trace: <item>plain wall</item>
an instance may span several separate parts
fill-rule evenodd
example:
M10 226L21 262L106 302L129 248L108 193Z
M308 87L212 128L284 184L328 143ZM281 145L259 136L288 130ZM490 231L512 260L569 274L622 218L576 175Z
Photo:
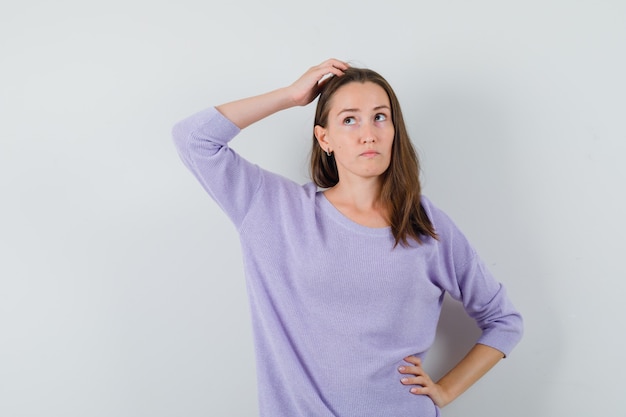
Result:
M311 66L332 56L377 70L394 85L422 162L425 193L459 224L525 317L526 334L519 346L486 377L444 410L444 416L539 417L566 416L624 416L626 384L620 371L626 344L624 333L626 173L626 2L621 0L545 1L296 1L179 1L113 0L106 2L64 1L3 2L0 9L0 415L6 417L255 416L257 406L253 342L236 230L180 162L170 138L173 123L203 108L289 84ZM313 105L279 113L245 130L232 144L237 151L264 167L306 183ZM426 366L439 376L471 346L477 331L455 302L446 302L438 338Z

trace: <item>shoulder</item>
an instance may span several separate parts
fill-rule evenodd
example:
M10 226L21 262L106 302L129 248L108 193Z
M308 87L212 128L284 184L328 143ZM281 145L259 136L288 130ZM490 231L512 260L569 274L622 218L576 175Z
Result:
M473 248L465 235L449 215L435 204L426 196L421 196L421 202L422 206L431 221L438 236L438 245L443 249L455 252L458 256L460 252L463 252L465 257L474 252Z
M295 207L314 203L316 196L317 189L314 183L301 184L280 174L259 168L260 184L257 196L257 202L266 207L281 207L285 209L289 207Z
M250 210L239 232L253 239L263 236L267 237L268 226L282 236L286 236L297 230L303 230L315 219L316 197L316 190L314 184L310 183L302 185L278 174L266 171L261 171L261 185L252 202Z
M455 225L451 218L441 209L437 206L425 195L421 195L421 199L420 202L422 206L428 217L433 224L437 233L439 234L450 230L451 228L456 229Z
M271 194L285 194L292 197L297 196L313 196L317 190L315 184L309 182L302 184L284 175L275 172L260 168L260 174L263 180L265 191Z

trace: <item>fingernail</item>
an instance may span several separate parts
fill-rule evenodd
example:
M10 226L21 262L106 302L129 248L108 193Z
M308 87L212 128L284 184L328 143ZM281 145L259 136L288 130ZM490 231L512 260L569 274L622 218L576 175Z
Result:
M413 393L417 393L418 391L418 389L417 388L414 388L410 389L410 392Z
M408 382L408 378L403 378L402 377L401 382L405 383Z
M397 369L400 371L404 371L405 369L405 367L401 366Z

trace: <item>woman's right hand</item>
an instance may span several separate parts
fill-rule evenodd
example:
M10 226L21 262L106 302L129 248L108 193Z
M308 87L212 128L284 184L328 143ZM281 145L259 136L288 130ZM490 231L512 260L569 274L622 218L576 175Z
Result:
M220 105L216 108L227 118L241 129L246 127L276 112L295 106L305 106L314 100L327 80L326 75L341 76L349 66L340 60L330 59L316 66L312 67L288 87L280 88L267 93L234 101Z
M310 68L298 79L287 88L294 104L300 106L305 106L312 102L319 94L323 86L328 80L330 76L341 76L349 66L347 63L336 59L328 59L320 64Z

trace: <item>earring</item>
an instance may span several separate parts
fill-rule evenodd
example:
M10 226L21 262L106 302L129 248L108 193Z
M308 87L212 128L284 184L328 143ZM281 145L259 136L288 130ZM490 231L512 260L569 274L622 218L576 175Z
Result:
M330 157L331 155L331 153L328 149L325 151L327 156Z

